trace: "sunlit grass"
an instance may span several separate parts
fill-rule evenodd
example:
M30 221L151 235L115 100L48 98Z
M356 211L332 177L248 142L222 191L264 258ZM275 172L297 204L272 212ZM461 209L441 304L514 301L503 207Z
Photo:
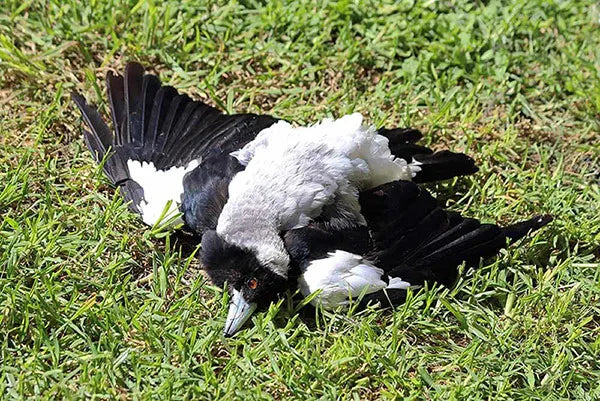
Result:
M600 128L600 8L594 1L378 2L241 1L229 3L130 1L4 1L0 5L0 308L0 398L185 399L499 399L600 399ZM256 316L252 325L230 340L222 338L226 295L206 282L189 250L152 236L109 185L83 145L79 116L69 99L69 92L76 88L105 109L103 76L109 68L121 69L126 61L138 60L160 73L163 80L230 112L264 112L303 123L358 110L377 126L415 126L425 131L427 144L473 154L481 170L476 176L429 187L451 208L484 221L508 223L546 212L556 216L552 225L465 274L453 289L428 288L415 293L393 313L374 311L317 315L304 308L299 312L289 299Z

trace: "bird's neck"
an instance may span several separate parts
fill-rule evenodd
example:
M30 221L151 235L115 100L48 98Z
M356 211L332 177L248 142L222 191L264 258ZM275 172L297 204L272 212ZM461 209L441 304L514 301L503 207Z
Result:
M254 253L260 263L268 268L274 273L287 279L290 263L290 259L274 219L265 215L257 216L250 213L244 213L240 211L240 213L235 213L235 216L222 213L217 226L217 234L227 242L241 248L250 250Z

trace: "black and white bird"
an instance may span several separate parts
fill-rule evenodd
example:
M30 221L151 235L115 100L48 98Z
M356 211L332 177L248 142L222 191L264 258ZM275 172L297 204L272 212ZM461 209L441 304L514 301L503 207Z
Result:
M294 283L289 269L295 266L324 266L328 264L315 259L308 263L293 251L293 232L318 225L321 229L349 239L354 231L367 232L362 240L372 237L375 232L367 223L374 210L367 209L359 194L390 182L403 183L439 180L475 172L476 168L472 159L465 155L446 151L436 152L414 143L420 139L418 131L408 129L378 130L362 124L362 116L355 114L307 127L294 127L289 123L267 115L245 114L227 115L204 103L180 94L172 87L162 85L156 76L144 73L143 66L129 62L123 76L108 73L107 83L113 128L112 132L99 113L78 94L72 95L89 129L84 132L85 141L113 185L117 186L134 211L140 213L145 224L153 225L172 216L202 241L201 260L212 281L218 285L228 284L233 297L224 333L231 334L237 331L257 306L268 304ZM331 264L352 266L348 257L333 246L327 251L339 256L330 260ZM360 256L361 260L371 254L383 255L381 247L372 241L370 251ZM306 291L316 287L305 273ZM297 234L298 241L307 241Z

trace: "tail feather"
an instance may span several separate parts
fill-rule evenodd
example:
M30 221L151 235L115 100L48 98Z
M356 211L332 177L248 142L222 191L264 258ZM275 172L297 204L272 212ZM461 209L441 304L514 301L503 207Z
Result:
M112 122L112 132L94 107L88 105L83 97L76 93L71 96L83 115L89 130L83 130L86 144L97 161L105 160L104 170L113 185L118 186L126 200L132 201L130 208L140 213L146 223L153 224L170 200L172 206L180 204L182 190L178 185L164 187L165 177L171 177L185 186L185 174L196 167L212 152L217 152L221 157L228 158L229 153L244 145L251 140L263 129L275 123L277 119L267 115L243 114L227 115L200 101L193 101L188 95L181 95L171 86L162 86L158 77L144 72L144 68L139 63L127 63L124 75L108 73L106 79Z
M87 104L84 98L74 92L71 97L80 110L90 130L84 130L84 140L96 161L99 163L106 158L103 170L113 185L117 185L121 182L129 178L129 173L124 159L113 152L110 157L105 157L110 150L114 151L113 146L113 136L110 130L96 109Z
M176 160L182 159L190 147L193 146L194 138L198 135L203 135L201 127L203 123L212 123L220 117L221 113L213 108L204 104L197 104L194 108L189 110L189 115L185 115L185 122L182 117L182 123L175 131L179 140L170 144L167 153ZM212 129L218 129L213 124ZM186 108L186 112L188 112L188 108Z
M413 179L414 182L421 183L444 180L458 176L475 174L478 170L473 159L462 153L456 153L445 150L443 151L435 152L429 148L415 143L422 139L422 135L417 129L405 128L387 129L383 128L377 131L388 139L391 153L397 157L405 160L409 163L420 168Z
M94 154L95 157L100 156L101 159L113 142L113 136L109 128L101 116L95 108L89 106L86 101L81 95L74 93L71 98L79 108L86 123L92 132L88 134L93 136L97 142L96 151L101 151L100 155Z
M456 153L445 150L429 154L415 154L413 157L417 164L421 169L414 178L415 182L420 183L443 180L464 175L470 175L476 173L478 170L473 159L466 155L461 153Z
M157 138L155 152L159 155L164 155L168 146L170 133L173 132L175 126L180 116L185 109L188 103L192 101L187 95L176 95L169 104L169 106L160 129L160 134ZM165 164L159 156L157 159L157 164L160 165Z
M147 144L146 149L142 157L145 159L149 159L154 151L161 153L164 142L159 140L161 135L161 128L171 103L177 95L177 91L172 87L168 86L164 86L158 90L155 96L151 111L147 117L148 122L146 131L147 135L146 140Z
M141 121L142 125L138 140L140 141L141 147L145 150L144 154L147 154L149 149L152 149L153 143L151 139L153 138L153 134L150 130L150 121L156 96L161 85L159 80L155 75L146 74L143 79L141 114L142 118Z
M164 153L169 154L169 156L173 155L172 151L183 139L186 131L186 127L190 126L193 122L193 116L196 110L200 107L197 103L193 102L187 102L185 106L182 111L179 115L178 120L174 125L172 133L165 143ZM177 138L178 141L168 140L172 138Z

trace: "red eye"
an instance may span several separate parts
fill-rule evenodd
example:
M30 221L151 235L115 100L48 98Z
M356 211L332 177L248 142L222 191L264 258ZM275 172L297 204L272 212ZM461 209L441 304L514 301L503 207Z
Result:
M248 280L247 285L250 289L256 289L258 285L258 281L256 279L252 278L253 279Z

